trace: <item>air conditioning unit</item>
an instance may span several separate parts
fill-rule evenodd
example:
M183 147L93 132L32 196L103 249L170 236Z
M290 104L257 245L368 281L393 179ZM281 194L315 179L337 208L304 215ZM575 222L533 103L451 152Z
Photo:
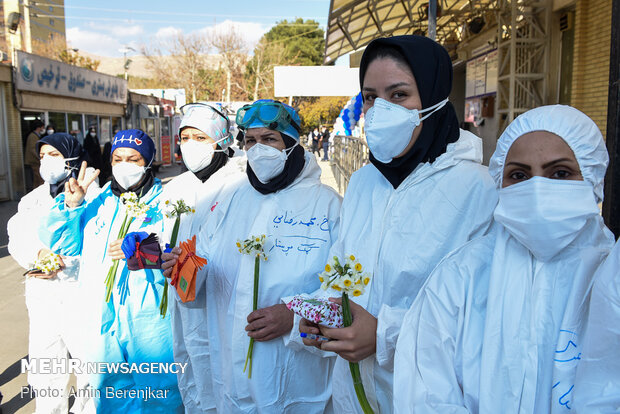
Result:
M570 30L572 30L574 26L574 13L572 12L564 12L560 15L559 20L559 24L561 33L562 32Z

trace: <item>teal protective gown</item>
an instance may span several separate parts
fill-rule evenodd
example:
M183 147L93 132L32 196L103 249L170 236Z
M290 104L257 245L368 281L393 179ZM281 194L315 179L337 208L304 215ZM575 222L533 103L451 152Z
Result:
M97 412L155 413L167 413L182 412L182 404L177 385L176 370L183 367L173 367L174 372L166 371L173 361L172 336L169 312L164 319L160 317L159 306L165 280L161 270L148 270L128 271L125 259L119 263L111 299L105 303L105 279L112 262L107 253L107 246L117 238L126 213L125 207L119 198L113 194L108 183L98 197L73 209L65 207L64 194L58 197L54 206L40 228L40 238L57 253L67 255L81 255L80 285L82 317L81 324L91 346L87 353L87 362L126 363L115 373L100 370L91 376L91 384L97 391ZM150 207L145 217L133 219L129 232L141 231L162 234L163 220L159 205L159 198L162 188L160 180L155 179L154 186L139 200ZM162 372L147 371L146 363L155 363L156 369Z

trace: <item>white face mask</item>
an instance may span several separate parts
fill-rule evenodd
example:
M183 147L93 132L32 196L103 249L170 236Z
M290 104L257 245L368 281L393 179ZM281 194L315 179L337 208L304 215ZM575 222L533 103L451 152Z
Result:
M190 139L180 145L183 160L188 169L193 172L197 172L208 166L211 162L215 152L223 152L223 150L215 150L212 143L204 142L199 142L193 139ZM218 140L216 144L222 141L224 140Z
M94 138L96 136L96 132L91 131L90 130L89 135Z
M137 165L133 163L125 162L120 162L112 166L112 173L116 181L126 190L135 185L139 182L144 175L146 171L147 167Z
M49 129L46 131L48 136L49 135L50 135L54 133L54 130L53 129Z
M49 184L55 184L67 177L70 173L70 168L66 166L66 161L74 160L78 158L70 158L66 159L62 157L58 157L46 155L41 159L41 163L39 172L42 179Z
M508 232L527 248L539 260L545 262L552 258L572 242L589 219L599 213L592 186L585 181L563 180L558 180L535 176L526 181L499 190L499 202L494 212L494 218L506 228Z
M366 137L370 151L377 160L383 163L389 163L397 156L402 153L411 141L414 129L425 119L433 113L441 108L448 102L448 98L428 108L420 110L415 109L410 110L400 105L395 104L381 98L376 98L373 105L367 112L365 118L365 125ZM429 113L420 118L420 114L429 111Z
M293 147L283 150L282 151L270 146L258 143L254 144L250 149L246 151L248 162L252 170L261 183L265 184L278 175L283 171L288 156L299 143L297 142Z

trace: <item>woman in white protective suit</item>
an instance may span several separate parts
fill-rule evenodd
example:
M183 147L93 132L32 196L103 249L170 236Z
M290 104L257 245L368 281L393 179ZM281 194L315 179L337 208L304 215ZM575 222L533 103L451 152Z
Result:
M326 263L330 246L337 236L341 199L332 189L320 182L320 169L314 157L299 145L299 115L292 107L273 100L260 100L237 111L237 123L245 134L244 142L247 155L247 180L212 205L212 215L198 231L197 253L208 260L206 267L206 312L212 380L217 411L223 413L323 413L328 407L332 392L330 377L332 362L308 351L299 340L299 332L293 328L293 314L279 298L315 291L320 285L318 274ZM265 234L266 261L261 261L257 310L253 312L254 256L240 254L237 241ZM255 340L252 355L251 379L243 369L251 337ZM163 265L167 268L176 262L174 257Z
M71 353L72 358L82 358L84 346L75 314L80 311L75 304L79 295L77 282L80 256L62 256L64 267L59 271L47 274L40 271L30 272L26 280L26 302L30 321L29 344L29 361L35 365L44 359L57 359L65 362ZM37 258L41 258L50 253L49 246L44 245L37 236L40 219L48 214L57 195L64 191L64 184L71 178L77 178L80 165L84 157L83 149L77 139L67 133L56 133L44 137L37 144L41 160L40 173L44 183L22 198L18 206L18 212L9 220L7 228L9 238L8 249L13 258L24 268L30 269ZM68 408L70 372L54 374L35 371L28 372L28 381L35 393L36 413L67 412ZM77 385L80 391L71 412L94 412L93 402L87 398L89 392L82 392L88 381L87 376L77 374ZM86 197L91 200L100 190L96 181L88 187ZM90 178L99 173L89 167L85 172ZM43 395L48 388L58 393L57 397Z
M337 340L319 343L304 339L306 344L339 354L334 367L333 388L339 392L334 398L335 412L361 412L354 389L347 361L360 362L361 375L367 397L375 412L392 412L392 398L393 357L403 315L410 306L427 277L445 255L472 239L483 235L487 231L497 199L497 192L486 168L482 166L482 142L475 135L459 129L454 107L447 101L452 85L452 65L448 54L443 47L428 38L416 36L397 36L372 41L365 50L360 66L360 82L364 104L366 136L371 154L371 163L353 174L345 194L341 214L341 230L329 256L345 257L353 254L372 276L367 293L351 302L352 327L340 329L321 329L324 335ZM317 334L319 329L302 319L300 331Z
M620 342L620 242L618 242L608 257L595 274L585 335L583 339L583 348L576 374L574 396L574 406L578 413L611 413L620 411L620 354L617 349Z
M488 169L499 187L499 203L494 212L495 225L488 235L469 243L445 258L432 274L405 318L396 351L394 404L396 412L435 413L565 413L574 407L572 393L576 367L582 351L583 335L593 274L613 246L613 236L604 224L597 205L603 198L603 183L608 157L603 138L595 123L583 113L569 106L554 105L533 109L521 115L510 124L499 139Z
M227 116L215 108L205 104L193 103L180 108L183 115L179 129L180 147L184 163L189 170L165 184L162 194L162 200L172 203L182 200L190 207L202 206L208 211L182 215L176 244L191 238L191 223L194 218L203 225L211 206L216 203L221 192L227 185L233 185L245 177L236 159L231 159L233 153L230 147L234 140L230 130L230 122ZM174 361L187 364L184 372L178 374L178 383L186 413L201 413L216 410L212 390L208 347L209 343L204 311L205 307L206 292L204 284L196 288L196 299L183 303L174 288L168 290L172 321ZM164 219L165 240L169 242L175 218Z

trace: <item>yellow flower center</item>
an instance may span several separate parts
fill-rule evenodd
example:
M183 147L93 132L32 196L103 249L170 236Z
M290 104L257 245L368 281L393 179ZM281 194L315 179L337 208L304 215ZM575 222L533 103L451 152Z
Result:
M364 280L364 285L367 285L368 284L370 279L369 277L365 277Z
M347 287L351 286L352 283L350 279L345 279L343 282L343 284Z
M330 270L332 270L330 265L328 264L326 264L325 267L325 272L329 272L328 273L332 271Z
M353 296L360 296L362 294L361 290L357 289L353 291Z
M355 266L355 270L359 272L363 271L362 270L362 265L359 263L358 262Z
M335 284L331 286L334 290L341 291L341 287L339 285Z
M355 257L356 256L352 255L349 257L351 261L355 261Z

